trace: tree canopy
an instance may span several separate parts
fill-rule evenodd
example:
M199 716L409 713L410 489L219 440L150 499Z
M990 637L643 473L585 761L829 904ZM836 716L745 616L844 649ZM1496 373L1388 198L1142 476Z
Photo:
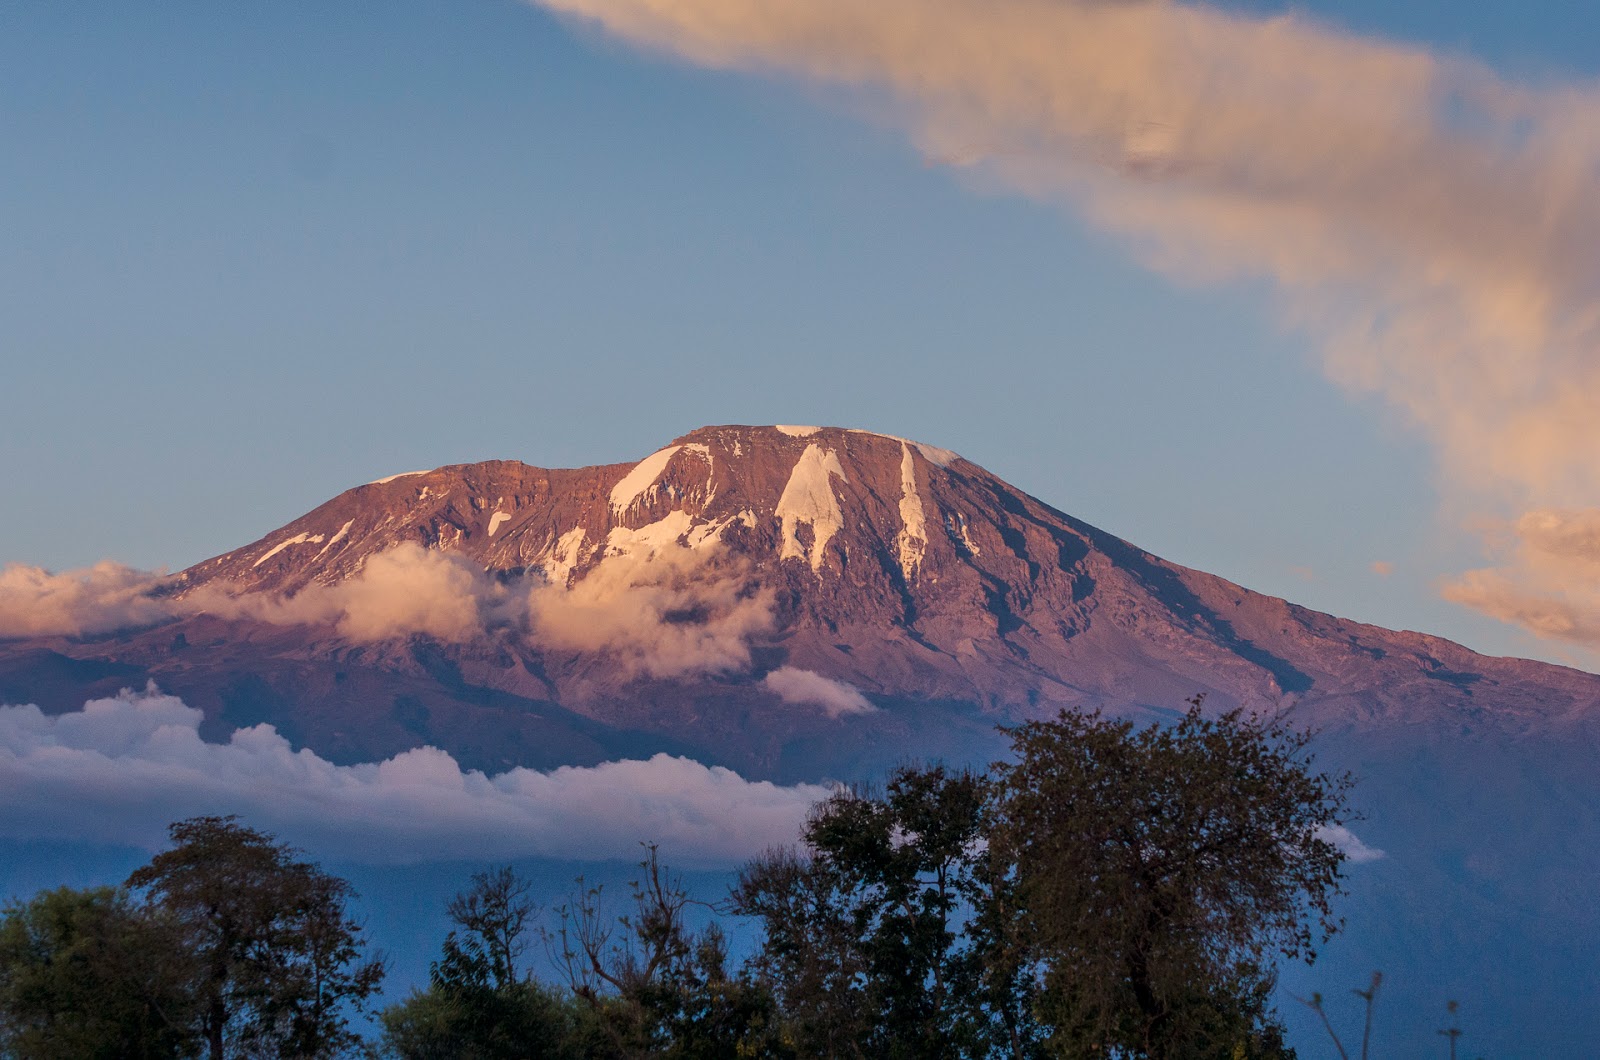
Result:
M0 911L0 1058L332 1057L363 1048L410 1060L814 1058L1228 1060L1293 1057L1270 1001L1279 959L1310 958L1335 929L1343 856L1330 838L1345 819L1350 777L1316 771L1307 734L1237 711L1207 717L1198 698L1175 723L1146 725L1072 712L1010 729L1013 755L984 772L909 764L892 772L880 789L840 789L814 807L795 846L771 850L745 865L722 906L696 901L648 844L628 901L613 910L603 888L578 882L568 901L541 918L528 883L508 866L478 872L445 909L451 923L425 986L382 1011L382 1041L364 1044L349 1023L379 989L384 964L364 954L349 884L232 817L198 817L171 825L172 846L129 877L127 888L45 892ZM748 960L735 962L718 916L742 917L761 929Z
M995 820L990 836L991 856L1005 865L1015 887L1017 932L1040 976L1036 1012L1050 1026L1052 1051L1059 1055L1114 1050L1136 1058L1281 1054L1281 1033L1268 1005L1275 956L1315 958L1315 946L1338 928L1331 902L1340 892L1342 854L1327 835L1343 818L1350 777L1315 772L1306 753L1310 735L1235 711L1207 718L1197 697L1177 725L1142 727L1092 714L1063 713L1054 721L1028 723L1012 731L1016 760L996 766Z
M132 904L124 891L103 887L80 891L66 888L42 892L26 902L10 902L0 914L0 1056L53 1060L152 1060L193 1056L198 1046L193 1029L194 1005L186 986L190 969L180 936L169 918L149 914Z
M775 850L747 866L734 890L733 909L760 919L766 936L756 964L768 977L809 1055L951 1057L1113 1056L1154 1059L1289 1056L1270 1002L1276 956L1314 958L1314 946L1338 927L1332 912L1343 856L1326 836L1342 819L1350 778L1314 772L1307 751L1309 735L1235 711L1207 718L1197 698L1177 724L1144 726L1073 712L1011 729L1014 757L982 777L935 767L898 769L881 794L841 792L817 807L803 833L805 851Z
M174 845L131 874L127 885L141 891L180 927L194 964L193 988L198 1010L198 1030L211 1060L224 1060L230 1050L259 1049L280 1055L309 1058L335 1055L361 1040L348 1026L347 1007L360 1005L378 989L384 973L383 961L362 956L362 927L346 911L353 892L347 882L297 858L296 851L230 817L205 816L177 822L168 829Z

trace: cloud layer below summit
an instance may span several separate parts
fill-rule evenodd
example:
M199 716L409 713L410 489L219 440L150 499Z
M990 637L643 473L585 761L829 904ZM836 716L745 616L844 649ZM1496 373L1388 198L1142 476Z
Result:
M201 712L152 689L88 702L82 710L50 718L33 706L0 706L0 838L92 841L161 848L167 822L194 815L235 813L316 855L376 863L531 857L634 861L642 841L656 842L675 866L702 867L734 865L773 845L793 843L811 805L832 792L818 783L785 786L747 780L733 771L667 755L542 772L519 768L491 776L462 768L444 751L424 746L382 761L340 767L305 749L297 751L269 725L237 730L226 744L204 743L199 734Z
M268 724L235 731L227 743L207 743L199 736L202 712L152 688L87 702L82 710L49 717L33 705L0 705L0 839L96 842L161 849L168 822L203 814L235 814L320 857L377 864L535 857L634 861L643 842L656 842L673 865L690 868L734 866L775 846L795 843L811 807L836 790L825 784L778 785L668 754L543 772L520 768L494 775L464 769L445 751L424 746L379 762L339 766L306 749L296 750ZM1357 863L1384 857L1341 827L1325 835Z
M1299 14L1260 17L1197 4L1142 0L532 0L633 43L709 67L782 75L863 92L933 160L970 169L1026 195L1069 204L1099 226L1123 236L1144 262L1186 282L1268 281L1289 324L1319 341L1330 376L1357 392L1378 394L1434 442L1447 487L1460 502L1509 520L1495 575L1473 574L1449 591L1452 598L1545 635L1600 643L1600 630L1586 618L1550 619L1550 609L1600 613L1600 584L1591 575L1599 551L1544 550L1526 531L1553 513L1574 525L1594 520L1600 480L1600 201L1591 192L1600 174L1600 87L1588 82L1531 86L1510 81L1472 60L1351 34ZM1581 582L1575 594L1551 595L1549 576L1560 564Z

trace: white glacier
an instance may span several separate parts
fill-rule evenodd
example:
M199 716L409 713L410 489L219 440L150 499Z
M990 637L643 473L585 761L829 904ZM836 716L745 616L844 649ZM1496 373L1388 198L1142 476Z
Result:
M908 581L914 578L926 554L927 540L926 514L916 482L914 462L909 444L902 440L901 483L903 492L898 506L903 526L897 539L897 556L903 572Z
M783 540L780 558L806 558L814 571L818 571L823 561L825 544L843 527L843 516L831 484L831 475L848 481L835 453L810 443L795 466L773 513L782 521ZM810 524L814 533L809 554L798 538L797 531L801 523Z

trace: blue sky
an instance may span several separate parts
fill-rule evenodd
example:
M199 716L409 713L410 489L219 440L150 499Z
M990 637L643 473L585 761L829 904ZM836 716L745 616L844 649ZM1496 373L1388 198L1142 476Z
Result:
M0 526L0 559L69 569L105 558L176 569L256 538L345 488L391 472L497 457L556 467L632 460L702 423L795 422L866 426L951 447L1047 501L1169 558L1346 617L1447 635L1480 650L1574 660L1576 652L1438 598L1441 583L1485 562L1475 503L1441 488L1437 447L1382 399L1330 383L1316 347L1257 284L1196 284L1146 269L1118 237L982 175L931 163L871 100L810 82L702 69L511 0L139 5L18 0L0 10L0 303L0 445L11 515ZM1483 60L1519 83L1586 85L1600 66L1588 5L1321 1L1295 9L1355 31ZM1230 11L1266 16L1282 5L1236 2Z

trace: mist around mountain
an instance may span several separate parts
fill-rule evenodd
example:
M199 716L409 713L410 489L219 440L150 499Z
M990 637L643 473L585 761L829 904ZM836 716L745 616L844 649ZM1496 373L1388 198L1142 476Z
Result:
M870 781L906 759L986 764L1006 747L996 727L1076 709L1164 719L1199 692L1212 710L1241 706L1316 729L1318 761L1358 773L1346 935L1310 972L1288 971L1285 989L1334 995L1383 968L1392 1012L1435 1013L1451 997L1482 1022L1475 1049L1494 1056L1583 1055L1600 1037L1584 991L1600 971L1596 879L1600 877L1600 677L1548 664L1481 656L1445 640L1337 619L1168 562L1028 496L955 453L907 440L831 427L702 427L637 462L561 471L501 460L408 473L353 488L258 540L167 577L107 565L65 575L12 567L0 579L0 727L12 798L0 821L9 840L141 838L184 814L242 807L295 841L338 849L341 833L379 837L353 849L365 863L466 857L621 858L638 838L678 845L691 865L712 869L791 832L827 781ZM1438 1041L1431 1026L1411 1023L1418 1052Z

